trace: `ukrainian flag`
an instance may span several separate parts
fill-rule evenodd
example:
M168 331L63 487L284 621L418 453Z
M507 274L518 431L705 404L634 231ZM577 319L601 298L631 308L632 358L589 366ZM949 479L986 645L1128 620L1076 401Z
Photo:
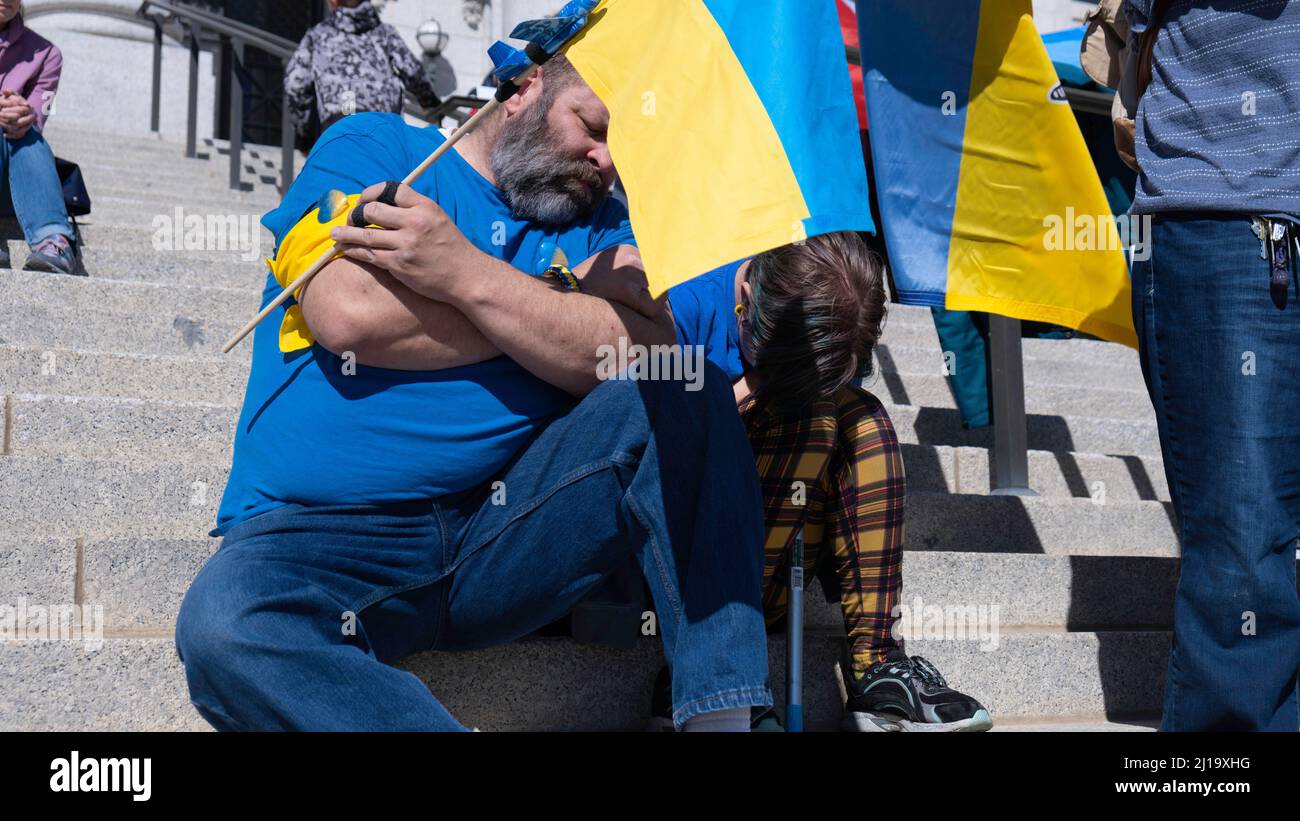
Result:
M632 225L653 292L658 295L670 287L725 264L808 237L841 230L874 231L869 209L866 174L850 77L835 4L832 0L605 0L592 12L589 23L564 49L570 61L610 110L609 151L629 196Z
M986 312L1062 325L1135 347L1127 266L1101 183L1032 17L1031 0L858 0L858 21L881 221L901 302Z

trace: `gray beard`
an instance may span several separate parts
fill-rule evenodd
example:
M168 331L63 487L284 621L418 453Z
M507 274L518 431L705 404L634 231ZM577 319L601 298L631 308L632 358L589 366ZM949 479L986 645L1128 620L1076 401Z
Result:
M498 184L515 218L554 227L565 226L592 214L607 193L596 169L587 160L576 160L560 155L553 145L546 118L549 103L540 101L519 119L505 124L491 154L490 163Z

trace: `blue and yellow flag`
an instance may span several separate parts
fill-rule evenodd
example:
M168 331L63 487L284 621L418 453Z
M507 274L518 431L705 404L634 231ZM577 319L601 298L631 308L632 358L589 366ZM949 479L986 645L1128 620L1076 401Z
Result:
M733 261L815 235L842 230L873 231L854 99L835 3L800 0L602 0L585 27L564 49L570 61L610 110L609 151L629 196L631 220L653 293L657 295L676 284Z
M1093 163L1033 20L1030 0L858 0L858 19L880 216L899 296L903 302L985 312L1067 326L1109 340L1137 346L1132 324L1128 272L1115 224Z

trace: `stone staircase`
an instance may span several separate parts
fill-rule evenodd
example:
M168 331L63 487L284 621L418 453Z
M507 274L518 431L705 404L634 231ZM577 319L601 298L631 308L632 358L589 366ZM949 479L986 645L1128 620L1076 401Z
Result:
M255 221L278 201L269 157L248 153L250 191L229 192L222 146L205 143L208 159L186 160L179 144L54 122L47 133L58 154L81 163L96 211L82 222L88 278L0 270L0 395L4 419L0 461L0 604L102 606L106 641L97 651L69 641L0 642L0 729L207 729L189 702L173 643L175 613L192 578L219 544L208 536L225 481L251 346L220 355L219 344L256 311L272 240ZM908 651L931 659L955 686L983 700L1001 729L1146 729L1159 714L1178 552L1154 424L1134 351L1084 340L1025 342L1031 480L1039 498L989 496L990 433L963 431L941 369L942 357L928 310L892 305L872 389L888 406L904 444L909 485L904 604L996 608L997 640L910 639ZM466 654L421 653L404 661L461 720L485 729L620 730L640 727L661 656L657 639L645 638L631 651L583 646L568 639L534 637L503 648ZM841 616L815 589L809 597L805 710L812 729L834 728L841 699L836 669ZM245 219L260 246L205 250L176 245L176 208L188 216ZM769 643L773 682L783 699L785 638ZM15 269L21 267L27 248L12 242Z

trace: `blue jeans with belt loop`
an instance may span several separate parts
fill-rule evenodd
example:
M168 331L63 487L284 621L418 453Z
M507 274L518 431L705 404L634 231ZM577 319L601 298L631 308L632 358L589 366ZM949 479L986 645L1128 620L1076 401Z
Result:
M389 666L410 653L432 649L454 651L484 648L512 641L556 620L631 556L638 560L654 599L666 658L673 670L674 720L678 727L693 716L717 710L771 705L760 588L763 534L761 497L745 433L724 372L708 365L701 391L681 381L605 381L570 411L543 428L508 467L476 489L448 497L380 506L279 507L235 525L189 588L176 621L176 647L186 671L191 701L208 722L222 730L464 730L416 675Z
M1169 731L1248 730L1297 731L1300 727L1297 673L1300 668L1300 601L1296 587L1296 550L1300 524L1300 295L1292 234L1286 288L1270 286L1270 265L1260 258L1260 242L1252 232L1250 216L1223 214L1168 214L1155 217L1150 258L1133 264L1133 304L1144 375L1154 405L1167 478L1178 521L1182 558L1174 612L1174 634L1164 698L1162 729Z

